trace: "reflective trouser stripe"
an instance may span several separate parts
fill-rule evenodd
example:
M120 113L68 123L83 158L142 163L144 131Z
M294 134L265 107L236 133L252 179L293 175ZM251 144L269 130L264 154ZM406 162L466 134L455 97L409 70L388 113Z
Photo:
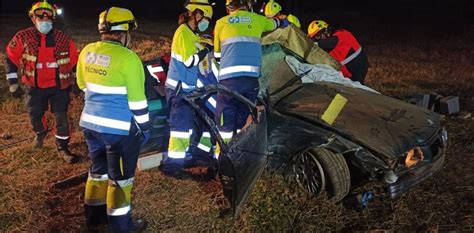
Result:
M128 214L131 209L130 207L131 199L131 192L133 185L133 178L128 179L116 181L110 180L108 187L107 194L107 214L110 216L119 216Z
M181 159L185 158L185 152L189 145L190 135L191 137L191 132L185 132L171 131L170 134L168 150L168 157L171 158L177 159Z
M211 152L212 147L212 143L210 135L208 132L204 132L202 136L198 145L198 148L202 150L207 152Z
M224 143L228 144L231 141L233 133L231 132L219 132L224 142ZM214 152L214 156L217 160L219 158L220 152L221 149L219 144L217 144Z
M108 175L106 174L100 175L102 174L93 174L89 173L89 176L86 183L84 203L87 205L92 206L106 205L107 192L108 180Z

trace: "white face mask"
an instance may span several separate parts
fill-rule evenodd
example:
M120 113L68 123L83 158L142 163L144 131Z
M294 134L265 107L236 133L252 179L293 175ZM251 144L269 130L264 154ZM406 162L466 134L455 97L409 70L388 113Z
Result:
M127 32L127 34L125 38L125 41L124 46L130 49L131 47L131 33L129 32Z
M42 22L37 22L36 24L36 28L39 29L37 30L43 34L47 34L51 31L52 27L52 22L44 21Z

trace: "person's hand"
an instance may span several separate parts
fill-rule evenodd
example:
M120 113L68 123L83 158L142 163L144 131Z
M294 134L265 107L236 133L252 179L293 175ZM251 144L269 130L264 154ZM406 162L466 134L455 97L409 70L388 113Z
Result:
M205 46L208 51L209 52L213 51L213 45L212 45L208 43L204 43Z
M279 19L280 25L280 27L284 28L290 25L290 23L288 19L286 18L282 19Z
M9 88L9 90L12 96L16 98L20 98L24 93L22 89L21 88L18 83L14 83L16 84L11 84Z
M151 136L151 134L149 130L145 130L147 131L142 131L142 137L141 146L143 146L150 140Z

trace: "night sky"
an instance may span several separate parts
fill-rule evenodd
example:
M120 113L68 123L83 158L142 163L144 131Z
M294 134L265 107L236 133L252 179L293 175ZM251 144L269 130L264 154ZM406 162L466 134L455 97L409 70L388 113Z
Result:
M472 30L474 22L474 4L472 0L402 0L394 1L372 0L351 1L347 0L320 1L308 0L304 1L290 0L280 0L279 3L283 6L284 12L293 14L300 18L304 29L315 18L326 20L337 26L344 26L359 22L371 22L376 21L393 25L408 25L418 25L418 27L426 27L433 31L440 30L446 33L457 33ZM65 9L64 12L70 16L85 16L97 17L100 12L111 6L118 6L130 8L138 19L158 19L162 18L173 19L180 13L184 12L183 4L186 0L60 0L50 1ZM6 15L11 14L25 14L34 1L30 0L1 0L1 13ZM225 14L225 0L215 0L216 4L214 8L216 19ZM262 1L259 0L255 7L258 11Z

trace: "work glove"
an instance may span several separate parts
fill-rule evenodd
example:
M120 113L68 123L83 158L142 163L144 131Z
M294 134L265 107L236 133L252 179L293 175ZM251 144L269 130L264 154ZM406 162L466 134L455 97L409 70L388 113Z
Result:
M145 130L147 131L142 131L142 139L141 146L143 146L150 140L151 136L151 134L149 130Z
M205 46L208 51L209 52L213 51L213 45L212 45L208 43L204 43Z
M284 28L290 25L290 23L288 19L286 18L282 19L279 19L279 23L280 27Z
M16 84L11 84L9 88L9 90L12 96L16 98L20 98L24 93L24 92L20 87L18 83L14 83Z

